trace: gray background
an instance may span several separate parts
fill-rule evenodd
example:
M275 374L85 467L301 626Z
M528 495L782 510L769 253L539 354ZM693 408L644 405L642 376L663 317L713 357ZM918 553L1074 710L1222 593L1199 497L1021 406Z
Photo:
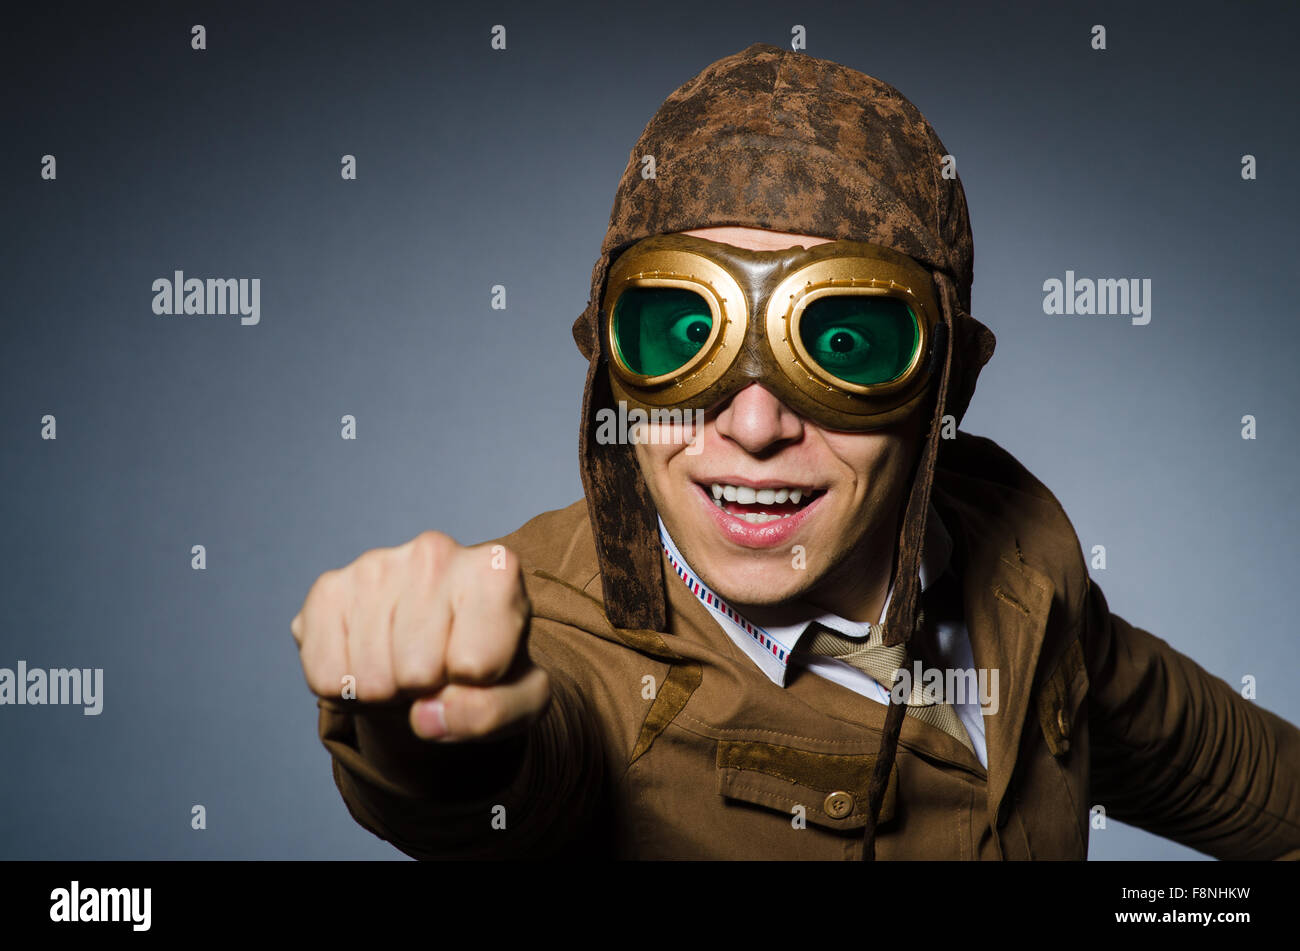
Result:
M1086 548L1104 543L1110 565L1094 574L1118 614L1164 638L1231 683L1255 674L1261 705L1300 722L1292 600L1297 559L1294 277L1297 27L1292 4L1178 5L1165 12L1124 3L1020 4L986 14L959 3L497 4L477 13L424 3L222 4L110 4L14 14L4 56L2 327L0 331L0 665L105 667L104 714L63 707L0 707L0 858L400 858L351 820L333 785L288 625L317 574L435 526L468 543L494 537L581 496L575 449L584 366L568 330L584 303L615 188L636 137L665 96L709 63L757 41L788 45L792 22L806 25L810 52L886 79L921 107L959 163L977 242L974 312L1000 340L963 427L1007 446L1060 497ZM151 282L180 268L190 276L262 278L262 321L153 316ZM1046 317L1041 282L1070 268L1083 277L1151 277L1153 320ZM1092 836L1092 858L1197 857L1197 853L1116 823ZM358 156L359 181L339 179L341 154ZM489 50L491 24L508 26L508 51ZM1240 180L1241 154L1258 156L1259 181ZM208 50L189 49L192 23L208 26ZM357 416L359 440L339 439L340 416ZM1091 24L1108 27L1108 50L1089 49ZM57 182L38 177L44 153L58 156ZM508 310L489 308L490 286L508 286ZM45 413L58 416L58 441L38 438ZM207 571L190 570L190 546L207 546ZM1258 417L1259 439L1239 438L1244 413ZM207 806L208 829L190 830L192 804Z

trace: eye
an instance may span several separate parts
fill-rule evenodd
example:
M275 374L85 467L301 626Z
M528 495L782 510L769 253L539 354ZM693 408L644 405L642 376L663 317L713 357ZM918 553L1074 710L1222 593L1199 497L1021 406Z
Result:
M701 315L696 311L692 311L677 318L673 323L669 332L670 337L693 353L708 339L711 331L711 322L709 318Z
M872 385L895 379L907 369L919 344L919 329L915 316L904 301L889 296L836 294L824 296L813 301L804 309L800 318L798 332L809 357L828 373L844 381L860 385Z
M674 372L687 364L707 344L713 329L713 316L708 303L699 293L684 287L630 287L620 295L613 316L613 329L619 355L625 366L633 372L648 376L655 376Z
M844 326L838 327L833 326L820 331L812 349L819 352L827 360L838 363L845 363L867 358L872 344L864 333L852 328Z

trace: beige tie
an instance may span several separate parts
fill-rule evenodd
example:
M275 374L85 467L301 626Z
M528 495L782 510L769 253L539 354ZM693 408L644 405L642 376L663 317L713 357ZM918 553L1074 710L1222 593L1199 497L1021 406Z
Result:
M864 671L889 691L895 682L895 674L905 659L906 646L901 644L891 647L883 646L884 625L872 624L867 638L852 638L812 621L794 650L833 657ZM928 702L922 684L913 679L911 693L907 701L906 715L936 727L953 737L974 754L973 743L951 704Z

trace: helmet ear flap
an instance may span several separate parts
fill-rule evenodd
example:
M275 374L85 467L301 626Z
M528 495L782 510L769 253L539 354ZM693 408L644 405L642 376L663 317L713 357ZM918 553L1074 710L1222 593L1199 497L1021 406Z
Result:
M988 327L970 315L961 303L959 291L947 274L936 271L936 281L939 285L941 306L948 314L950 346L953 351L953 377L950 382L945 411L960 424L972 398L980 371L992 356L996 346L996 336Z
M573 339L583 357L589 361L593 360L598 348L599 320L600 303L611 260L609 253L603 253L593 266L589 297L586 308L577 317L572 327Z
M656 510L632 446L624 442L605 445L597 438L596 409L613 405L607 360L599 348L589 366L583 406L583 421L579 442L580 470L601 571L603 599L607 618L615 627L667 631L666 589Z
M927 372L930 379L936 379L942 370L943 356L948 344L948 326L946 322L939 320L934 329L929 356Z
M928 359L927 374L930 380L937 381L943 369L944 354L948 345L949 333L947 322L941 320L934 328ZM927 421L926 426L921 435L922 441L927 440L934 426L941 424L941 420L934 415L934 399L936 398L937 384L932 384L929 399L923 404Z

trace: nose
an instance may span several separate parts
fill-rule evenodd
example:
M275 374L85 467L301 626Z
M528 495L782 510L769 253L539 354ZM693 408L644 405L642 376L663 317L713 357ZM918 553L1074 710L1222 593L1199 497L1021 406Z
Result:
M772 450L783 444L798 440L803 434L803 420L758 383L752 383L729 400L716 418L715 429L719 435L732 441L751 454L759 455Z

